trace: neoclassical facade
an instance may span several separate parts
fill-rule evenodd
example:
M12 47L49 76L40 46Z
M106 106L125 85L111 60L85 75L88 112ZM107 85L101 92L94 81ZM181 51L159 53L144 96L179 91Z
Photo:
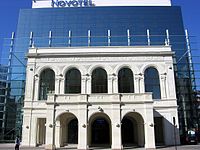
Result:
M30 48L28 55L26 86L24 106L24 112L22 142L23 146L32 146L45 145L45 149L53 149L72 145L77 145L77 149L87 149L91 147L109 147L112 149L123 149L127 146L134 146L144 147L147 149L154 149L158 145L173 145L174 142L179 143L177 104L176 98L172 52L170 46L153 46L113 47L92 47L70 48Z

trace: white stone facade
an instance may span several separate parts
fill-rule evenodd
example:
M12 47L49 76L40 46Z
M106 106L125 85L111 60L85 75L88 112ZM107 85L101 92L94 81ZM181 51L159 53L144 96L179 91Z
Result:
M104 118L108 124L107 134L109 137L107 144L113 149L123 149L122 130L124 135L127 130L123 126L122 120L126 117L132 120L133 128L133 132L134 144L145 147L147 149L155 149L156 139L162 139L160 142L165 145L174 145L174 138L179 145L178 120L177 107L172 54L171 47L167 46L141 46L139 47L102 47L68 48L29 48L27 68L26 89L25 93L22 144L26 146L36 146L41 144L45 145L46 149L52 149L68 145L70 136L69 125L70 120L74 118L78 119L78 134L77 149L87 149L93 145L94 132L98 132L94 128L94 123L97 118ZM48 95L48 100L39 100L39 84L41 72L48 67L55 72L55 93ZM153 67L157 69L159 75L161 99L152 100L152 93L145 93L144 72L149 67ZM108 93L92 93L91 75L93 70L98 67L102 68L106 71L108 79ZM77 68L81 74L81 94L65 94L65 73L72 68ZM134 93L118 93L118 72L122 67L130 68L133 73ZM154 132L155 127L159 133ZM173 116L175 119L175 125L174 127ZM162 120L157 122L155 120Z

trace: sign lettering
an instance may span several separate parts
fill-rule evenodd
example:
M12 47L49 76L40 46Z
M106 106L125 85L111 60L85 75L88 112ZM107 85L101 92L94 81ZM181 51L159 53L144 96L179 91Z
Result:
M93 5L92 0L52 0L52 7L59 7L63 8L64 7L90 7L94 6L94 3Z

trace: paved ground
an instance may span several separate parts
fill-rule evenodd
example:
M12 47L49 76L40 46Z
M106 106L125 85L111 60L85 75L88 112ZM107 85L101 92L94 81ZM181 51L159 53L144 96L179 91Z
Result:
M178 145L177 150L200 150L200 144L198 145L189 145L179 146ZM0 150L14 150L14 144L0 144ZM20 150L44 150L44 147L35 147L37 148L33 147L35 148L31 147L24 147L22 146L21 145ZM157 150L176 150L175 147L158 147ZM76 149L73 146L72 147L59 149L60 150L65 150L69 149L71 150ZM134 148L134 150L146 150L143 148ZM94 149L99 149L108 150L110 149L96 148ZM133 148L126 148L129 150L133 150Z

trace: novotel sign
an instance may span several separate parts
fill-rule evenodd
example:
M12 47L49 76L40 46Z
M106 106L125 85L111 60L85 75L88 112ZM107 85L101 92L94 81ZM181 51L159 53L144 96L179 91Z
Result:
M94 3L93 5L92 0L52 0L52 7L89 7L94 6Z

